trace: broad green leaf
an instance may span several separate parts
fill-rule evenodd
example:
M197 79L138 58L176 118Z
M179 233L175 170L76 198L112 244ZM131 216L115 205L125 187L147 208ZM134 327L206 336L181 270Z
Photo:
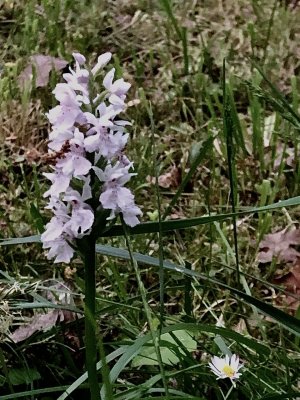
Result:
M31 383L35 380L37 380L41 378L41 376L38 371L34 368L23 368L19 369L13 368L9 371L9 378L12 385L30 384Z
M96 246L96 252L105 255L109 256L118 257L124 259L130 260L130 256L128 250L123 249L106 245L102 245L98 244ZM137 262L140 262L148 265L159 266L159 259L157 258L146 255L144 255L140 253L133 252L133 255ZM165 266L167 265L175 267L175 264L172 263L167 261L163 261Z
M161 343L160 347L161 355L163 363L170 365L176 365L180 360L176 354L172 349L172 345L169 349L167 345L169 343L176 346L181 354L185 354L182 348L178 347L178 345L174 339L169 333L164 333L166 334L161 335L160 340L164 343ZM153 343L149 345L151 346L144 347L138 356L133 359L132 364L135 368L143 365L158 365L157 357L155 349ZM189 332L184 330L179 330L174 332L174 334L178 340L185 349L190 352L197 350L197 343Z
M215 336L214 341L220 350L224 355L228 355L230 358L232 355L232 353L229 348L226 344L222 337L220 335L216 335L216 338Z

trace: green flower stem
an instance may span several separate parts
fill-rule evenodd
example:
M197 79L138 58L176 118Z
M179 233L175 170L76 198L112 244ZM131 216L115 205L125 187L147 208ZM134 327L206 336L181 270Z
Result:
M86 358L86 367L88 374L88 381L91 395L90 400L100 400L100 391L98 382L96 365L97 359L96 325L95 316L95 299L96 291L95 272L96 260L95 241L91 236L88 245L84 252L85 282L85 336Z

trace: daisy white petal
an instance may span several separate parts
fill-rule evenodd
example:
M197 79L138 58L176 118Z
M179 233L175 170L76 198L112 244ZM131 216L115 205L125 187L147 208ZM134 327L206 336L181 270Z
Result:
M211 361L209 364L210 367L212 372L217 376L217 379L222 379L229 378L234 386L235 386L235 380L236 380L241 376L241 372L237 372L243 367L243 364L239 362L239 358L237 355L233 354L230 358L227 354L224 358L218 357L216 356L212 357Z

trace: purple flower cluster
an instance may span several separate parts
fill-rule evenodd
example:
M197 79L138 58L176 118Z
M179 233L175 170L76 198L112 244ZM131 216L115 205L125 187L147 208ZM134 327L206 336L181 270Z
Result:
M84 67L85 57L78 53L72 53L76 63L75 69L63 75L65 82L57 84L53 92L59 104L48 112L47 116L52 126L52 130L49 136L49 153L55 160L55 165L52 172L44 175L52 182L49 190L45 192L44 197L49 197L49 203L47 207L54 214L41 238L43 243L43 248L49 249L47 258L55 258L54 262L69 262L73 255L76 244L76 240L90 234L95 224L96 215L103 210L110 210L110 215L105 219L112 220L121 212L126 224L132 227L139 223L138 216L142 214L140 209L135 204L133 195L129 189L124 187L134 173L130 172L133 168L133 163L129 161L123 152L129 136L125 131L126 125L130 125L129 121L114 119L126 109L125 98L130 86L123 78L114 80L115 71L114 67L104 75L103 84L104 89L100 94L94 92L96 76L102 73L105 66L110 60L112 55L108 52L99 56L97 64L90 70ZM93 201L96 195L98 201Z

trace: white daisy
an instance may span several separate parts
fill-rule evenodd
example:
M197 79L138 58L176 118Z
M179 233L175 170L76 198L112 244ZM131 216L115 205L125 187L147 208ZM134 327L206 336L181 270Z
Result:
M224 359L216 356L212 357L211 361L209 365L212 371L217 377L217 379L222 379L229 378L234 386L235 386L235 384L234 380L238 379L241 375L239 371L239 369L243 367L243 366L242 362L240 365L239 361L239 357L237 355L233 354L230 358L227 354Z

